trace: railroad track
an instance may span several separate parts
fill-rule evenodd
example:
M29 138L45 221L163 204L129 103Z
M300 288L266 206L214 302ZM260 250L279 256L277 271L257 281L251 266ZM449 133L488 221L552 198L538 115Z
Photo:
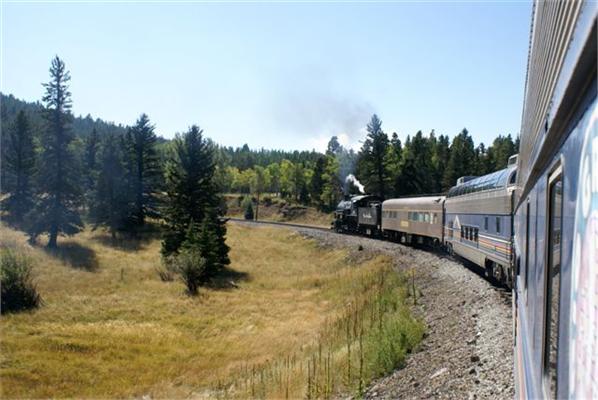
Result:
M434 254L443 259L449 260L461 264L465 268L478 275L489 283L494 288L501 293L501 298L507 303L510 304L511 300L511 291L507 289L507 287L486 276L480 268L474 264L460 257L451 256L444 252L432 249L415 246L409 246L409 247L422 250ZM252 220L248 220L241 218L227 217L228 221L249 225L271 225L295 228L309 229L334 233L334 231L329 228L318 226L271 221ZM376 238L369 237L347 233L343 233L342 235L351 236L356 236L375 240Z
M273 225L289 227L302 228L311 229L330 232L332 230L326 227L309 225L291 223L271 221L253 220L248 220L240 218L226 217L226 220L241 223L250 224Z

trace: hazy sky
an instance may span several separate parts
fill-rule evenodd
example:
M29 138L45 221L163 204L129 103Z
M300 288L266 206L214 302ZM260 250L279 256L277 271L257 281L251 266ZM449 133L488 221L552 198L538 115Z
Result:
M209 137L224 145L295 149L324 149L330 135L341 135L342 141L355 147L363 138L365 125L373 112L380 116L385 131L399 133L401 139L420 130L454 135L466 126L476 141L490 142L497 134L519 133L532 5L526 2L327 3L323 2L295 3L126 3L9 3L5 0L2 11L2 92L30 101L41 99L51 59L56 53L63 58L72 74L71 88L75 113L131 125L142 111L155 123L158 134L168 137L198 123Z

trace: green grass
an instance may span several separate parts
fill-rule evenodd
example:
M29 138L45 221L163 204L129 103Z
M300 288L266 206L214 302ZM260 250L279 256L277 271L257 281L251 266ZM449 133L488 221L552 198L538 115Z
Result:
M232 262L229 277L238 288L224 289L200 288L200 296L193 298L185 295L182 282L161 282L156 270L160 263L160 243L157 237L137 242L123 241L113 247L106 233L86 231L73 238L60 241L61 251L54 253L28 246L23 235L4 227L0 229L1 245L28 255L34 263L34 279L45 304L35 311L1 316L0 375L2 398L127 397L149 395L153 397L310 397L328 397L334 392L358 391L372 378L401 363L406 352L415 347L423 332L422 324L411 317L406 302L407 291L404 280L390 269L390 259L380 255L356 265L346 263L346 251L319 248L317 244L287 230L230 225L228 237Z

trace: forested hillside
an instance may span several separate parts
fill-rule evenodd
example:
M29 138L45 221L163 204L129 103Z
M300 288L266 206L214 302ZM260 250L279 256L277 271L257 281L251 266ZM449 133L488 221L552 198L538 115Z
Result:
M293 202L314 206L324 211L332 210L343 195L364 192L377 194L385 198L400 196L446 192L460 176L486 174L505 167L509 156L517 152L518 141L509 134L498 136L489 147L482 143L476 145L471 135L465 128L450 140L447 133L439 134L433 131L427 134L419 131L409 136L402 143L398 134L385 132L380 118L375 114L367 124L367 135L359 152L344 148L335 136L331 138L324 154L316 151L290 151L271 149L250 149L247 143L237 148L221 146L206 138L213 154L215 187L219 192L251 194L258 197L262 193L270 193ZM81 173L84 197L89 199L99 176L99 161L102 145L106 140L115 142L109 145L118 147L118 141L136 128L104 121L87 115L86 117L73 117L68 129L73 133L72 149ZM37 147L48 124L43 119L44 106L39 102L32 103L20 100L11 95L1 94L3 165L15 150L8 139L17 128L17 116L22 111L32 138L33 145ZM157 174L162 175L171 153L171 141L155 134L154 148ZM11 178L5 174L11 169L2 168L2 192L10 191ZM154 190L164 191L163 179L155 179Z

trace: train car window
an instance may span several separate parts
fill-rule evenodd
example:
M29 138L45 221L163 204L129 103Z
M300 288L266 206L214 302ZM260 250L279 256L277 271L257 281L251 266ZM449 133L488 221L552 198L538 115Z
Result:
M433 222L431 223L436 224L437 224L438 220L438 218L437 213L433 213Z
M551 180L549 191L549 232L547 258L548 258L545 285L545 322L544 353L543 362L544 366L545 386L548 392L548 396L552 398L556 398L557 392L557 370L558 338L560 295L561 234L562 194L562 178L559 176Z
M425 222L429 222L429 214L427 213L423 213L424 221Z
M509 184L511 185L516 183L516 179L517 173L515 172L517 171L513 172L511 176L510 175Z
M453 237L453 221L450 221L449 224L449 238L452 239Z
M525 270L524 287L527 291L530 272L529 257L530 248L529 243L530 237L530 204L528 199L526 207L526 216L525 239Z
M461 238L464 238L465 236L464 234L465 230L463 226L461 226Z
M478 242L479 233L479 229L477 228L475 228L474 233L474 238L475 242Z
M487 232L488 231L489 219L490 218L486 217L484 219L484 228Z
M497 233L500 233L501 232L500 217L496 217L496 229Z

